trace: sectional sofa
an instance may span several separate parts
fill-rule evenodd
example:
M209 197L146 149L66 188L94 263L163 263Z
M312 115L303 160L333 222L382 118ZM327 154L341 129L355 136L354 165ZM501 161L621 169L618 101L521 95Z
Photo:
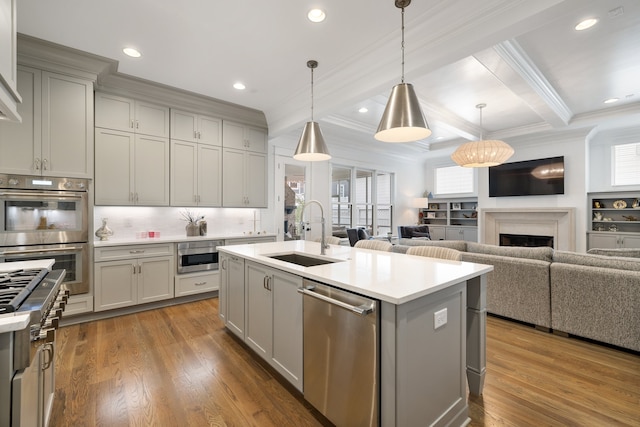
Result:
M640 352L640 250L593 250L588 254L553 250L548 247L506 247L461 241L436 241L417 239L400 239L391 251L405 253L409 246L420 245L442 246L460 250L464 261L494 265L494 269L487 277L487 312L535 325L539 329L574 335Z

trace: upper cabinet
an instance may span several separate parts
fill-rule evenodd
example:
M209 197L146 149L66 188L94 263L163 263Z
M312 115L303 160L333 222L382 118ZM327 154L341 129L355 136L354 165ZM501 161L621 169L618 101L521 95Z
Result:
M21 117L17 106L21 100L20 90L17 87L17 37L16 0L0 0L0 117L11 121L20 122Z
M222 129L221 120L217 118L173 109L171 109L171 139L204 144L222 146Z
M165 107L144 101L135 100L105 93L96 92L95 101L95 126L98 127L160 137L169 137L169 109Z
M227 121L223 121L223 146L226 148L231 148L263 153L267 153L267 135L265 131L260 129L240 124Z
M18 89L24 98L17 110L22 117L22 123L0 122L0 173L87 178L93 178L93 82L82 79L20 66L18 70Z

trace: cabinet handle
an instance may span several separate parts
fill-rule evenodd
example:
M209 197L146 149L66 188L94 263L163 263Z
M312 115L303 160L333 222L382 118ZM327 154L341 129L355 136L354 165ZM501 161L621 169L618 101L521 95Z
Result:
M267 277L265 275L263 278L263 288L266 289L266 281Z
M142 273L141 269L141 265L138 265L138 274L141 274Z
M222 270L226 270L226 261L228 260L224 259L223 259L221 263L221 268Z
M197 131L194 130L193 133L193 138L196 139L197 139Z
M54 349L52 344L51 343L47 343L43 348L44 351L47 356L41 367L41 371L45 371L50 368L52 363L54 359Z
M42 170L48 170L48 161L47 159L43 159L42 162Z
M139 200L138 194L136 191L135 196L135 202L137 203Z
M139 129L139 122L140 121L136 120L136 129Z
M197 133L197 138L200 139L201 139L201 133L199 130Z
M136 265L132 265L133 269L133 274L136 274Z
M205 285L208 283L205 281L203 282L197 282L196 281L195 286L200 286Z
M35 170L40 170L40 158L35 158L35 164L34 166Z
M134 121L132 118L130 122L130 126L133 130L134 126Z
M145 250L130 250L130 253L133 254L140 254L145 252Z

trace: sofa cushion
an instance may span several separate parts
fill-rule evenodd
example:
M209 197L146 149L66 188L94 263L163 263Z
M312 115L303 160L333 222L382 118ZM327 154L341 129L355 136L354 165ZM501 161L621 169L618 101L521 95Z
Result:
M398 244L408 246L434 246L445 247L458 250L463 252L466 251L467 243L466 241L458 240L437 240L415 239L408 239L404 238L399 240Z
M501 256L539 260L551 262L554 250L550 247L524 247L504 246L500 246L471 242L467 242L467 247L466 251L470 253L477 253Z
M634 248L620 248L616 249L600 248L592 248L587 251L588 254L601 255L623 257L640 258L640 249Z
M595 267L633 271L640 271L640 259L627 258L623 257L616 257L601 255L586 254L564 251L555 251L553 257L553 263L559 263L572 264Z

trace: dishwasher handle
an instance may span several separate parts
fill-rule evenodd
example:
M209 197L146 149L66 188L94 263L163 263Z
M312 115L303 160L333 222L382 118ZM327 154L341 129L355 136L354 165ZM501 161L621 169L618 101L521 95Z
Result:
M333 298L331 298L313 291L314 286L309 286L304 288L298 288L298 292L340 307L351 311L352 312L361 316L364 316L373 312L374 310L374 304L373 302L369 305L364 304L359 306L355 306L341 301Z

